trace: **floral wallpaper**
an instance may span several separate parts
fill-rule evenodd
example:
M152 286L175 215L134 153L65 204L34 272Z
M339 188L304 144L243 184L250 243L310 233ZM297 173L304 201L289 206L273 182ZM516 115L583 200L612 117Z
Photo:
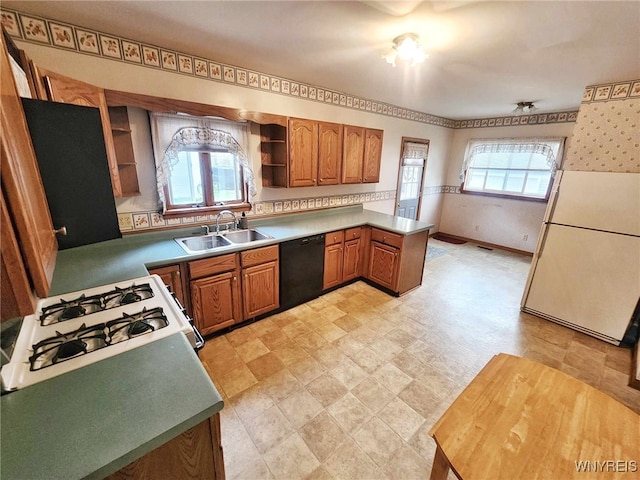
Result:
M565 170L640 173L640 79L608 85L589 86L585 90L565 160Z

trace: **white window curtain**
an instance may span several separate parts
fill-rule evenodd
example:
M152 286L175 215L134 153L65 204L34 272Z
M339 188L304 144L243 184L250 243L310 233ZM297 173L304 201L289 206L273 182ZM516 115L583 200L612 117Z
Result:
M545 166L550 170L552 178L555 176L555 172L561 165L565 140L565 137L528 137L524 138L477 139L473 139L468 142L462 167L460 174L460 182L464 183L466 172L470 166L481 166L474 163L479 154L490 153L527 153L536 154L537 158L543 157Z
M211 117L199 117L183 114L177 114L149 112L153 147L156 164L157 188L162 214L166 211L166 203L164 188L167 184L173 167L178 163L178 151L185 148L194 149L221 149L232 152L243 171L244 182L250 199L256 195L256 184L250 161L245 152L249 144L250 132L248 123L233 122Z
M425 143L420 143L408 141L405 141L403 151L403 161L410 159L421 159L426 162L428 151L429 144Z

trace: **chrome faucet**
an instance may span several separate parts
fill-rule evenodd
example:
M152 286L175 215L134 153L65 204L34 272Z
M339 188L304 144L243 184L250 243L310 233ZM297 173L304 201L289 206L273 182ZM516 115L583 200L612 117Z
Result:
M204 235L209 235L211 232L210 226L205 224L203 225L201 225L200 228L202 231Z
M219 234L219 222L221 217L225 214L229 214L234 217L232 218L234 219L233 226L234 229L237 228L237 218L234 212L233 212L229 210L221 210L216 217L216 233Z

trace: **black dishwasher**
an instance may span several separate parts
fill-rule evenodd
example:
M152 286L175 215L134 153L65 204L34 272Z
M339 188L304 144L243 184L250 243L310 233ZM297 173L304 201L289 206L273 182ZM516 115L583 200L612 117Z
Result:
M280 308L284 310L318 297L322 293L323 282L325 234L321 234L280 243Z

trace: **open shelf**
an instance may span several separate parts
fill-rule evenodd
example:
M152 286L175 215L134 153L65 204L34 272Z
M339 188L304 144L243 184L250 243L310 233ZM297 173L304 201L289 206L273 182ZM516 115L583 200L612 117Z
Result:
M110 107L108 108L111 125L111 130L113 138L122 192L123 197L140 195L140 191L131 135L131 130L126 107Z
M287 128L281 125L271 124L260 124L261 148L262 184L264 187L283 188L288 186L288 169Z

